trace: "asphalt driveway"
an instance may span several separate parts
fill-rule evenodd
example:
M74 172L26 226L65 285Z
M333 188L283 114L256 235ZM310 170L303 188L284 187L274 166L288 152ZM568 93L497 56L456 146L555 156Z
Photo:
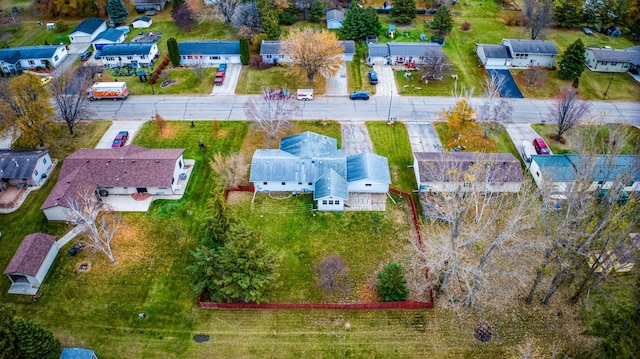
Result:
M496 85L497 87L500 81L502 81L502 86L500 86L500 96L504 98L524 98L515 81L512 76L508 70L486 69Z

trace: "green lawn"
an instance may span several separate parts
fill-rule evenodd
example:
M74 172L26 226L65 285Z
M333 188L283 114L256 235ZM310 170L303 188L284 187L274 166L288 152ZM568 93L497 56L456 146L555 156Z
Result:
M236 87L236 94L259 94L263 88L268 87L272 89L286 87L294 94L297 89L302 88L314 88L314 95L320 95L325 93L326 89L326 82L323 76L319 75L315 76L312 86L309 86L305 75L297 73L294 69L287 66L275 66L265 70L261 70L248 66L244 66Z
M416 188L415 175L413 169L409 167L413 164L413 158L406 127L403 123L396 123L392 126L378 122L367 122L367 127L371 140L374 145L374 152L388 158L392 182L391 186L410 193Z
M548 125L536 124L531 125L545 140L554 154L577 153L578 149L577 144L581 137L580 132L582 127L576 127L567 132L563 136L565 143L563 144L550 138L557 133L557 125ZM640 129L633 126L624 126L624 131L626 131L626 140L622 147L621 154L640 154ZM616 125L609 125L605 126L601 126L596 135L595 145L605 148L606 146L603 142L604 138L608 137L609 131Z
M152 86L149 82L141 82L138 76L114 76L112 70L105 70L103 73L103 81L109 81L115 77L120 81L126 81L130 93L136 95L147 95L156 94L161 95L184 94L211 94L213 87L213 83L217 69L213 68L202 69L202 78L200 78L194 69L184 68L172 68L168 67L162 72L169 74L168 80L174 80L178 82L161 89L162 79L158 78L156 84ZM147 81L150 77L151 76L147 76Z

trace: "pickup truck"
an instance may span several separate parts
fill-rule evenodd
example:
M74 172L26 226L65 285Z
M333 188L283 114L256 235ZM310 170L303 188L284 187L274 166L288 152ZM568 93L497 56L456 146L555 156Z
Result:
M219 86L223 84L224 82L225 74L227 73L218 71L216 74L214 82L214 85Z

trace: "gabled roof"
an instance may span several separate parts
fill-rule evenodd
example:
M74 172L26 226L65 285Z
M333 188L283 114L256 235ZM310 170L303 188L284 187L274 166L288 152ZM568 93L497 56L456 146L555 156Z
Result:
M300 133L280 139L280 149L302 158L308 158L327 157L336 153L337 149L337 140L333 138L312 132L308 131Z
M133 20L132 23L140 21L140 22L144 22L148 23L153 21L152 20L150 17L142 16L143 17L139 17Z
M116 56L139 55L148 55L153 47L158 43L154 42L150 42L144 43L125 43L111 44L103 47L101 51L101 57L110 56Z
M508 59L513 57L510 52L509 47L503 45L487 44L478 44L477 46L482 48L486 57L489 58L503 58Z
M49 59L53 57L58 49L65 46L63 45L43 45L41 46L36 46L20 47L0 49L0 60L15 64L18 60L23 59Z
M61 168L58 181L40 209L45 209L60 205L67 206L67 198L74 198L80 186L103 187L171 187L176 161L183 153L185 149L149 149L133 145L115 149L80 149L66 158Z
M277 41L263 40L261 46L260 51L260 55L271 55L280 54L280 41Z
M347 157L347 182L351 182L365 179L369 179L380 183L391 184L388 161L386 157L381 156L371 153L362 153Z
M35 276L39 270L51 248L56 242L55 236L42 233L34 233L26 236L16 251L4 272L5 276L7 274L18 273L26 275Z
M345 16L343 12L339 10L333 9L326 12L326 19L327 21L334 20L339 20L341 21L345 19Z
M370 57L384 57L389 56L389 49L387 45L388 44L368 43L368 52Z
M38 160L49 153L49 150L31 150L29 151L0 151L0 179L17 179L30 178L32 175Z
M315 167L310 160L303 160L292 154L278 149L257 149L254 154L251 164L250 175L250 181L287 181L310 182L315 180Z
M600 62L611 62L630 63L634 65L640 65L640 52L633 48L630 48L622 50L602 48L588 47L585 51L591 51L594 55L595 59Z
M185 41L178 43L178 46L180 55L231 55L240 54L240 44L238 40L225 41L218 40L214 41Z
M503 39L502 44L510 47L512 53L544 54L558 55L558 52L554 43L550 41L542 40L532 40L510 39Z
M620 155L616 156L600 155L590 157L585 155L569 154L563 155L554 155L548 156L532 155L532 161L536 162L543 174L547 176L551 181L558 182L569 182L573 181L577 178L579 169L587 167L592 181L610 181L623 176L627 176L635 181L640 181L640 171L638 171L640 163L640 157L632 155Z
M348 199L348 190L347 181L342 176L332 169L327 170L329 171L324 172L316 182L313 196L314 200L331 197L335 198L339 198L344 200Z
M60 359L91 359L95 358L93 350L81 348L64 348L61 354Z
M574 165L565 155L531 155L532 161L536 163L539 166L542 176L547 178L551 181L556 182L570 182L576 179L576 174Z
M405 56L409 56L420 57L432 55L433 52L443 53L440 45L435 43L429 43L415 42L411 43L395 42L390 42L385 44L368 43L369 51L369 57Z
M92 17L85 20L78 25L69 35L73 35L75 33L79 33L92 34L103 25L106 21L102 19L96 17Z
M94 41L94 42L98 40L103 40L115 42L119 40L125 33L124 31L116 29L117 28L108 28L108 29L99 34Z
M521 166L520 161L511 154L507 153L485 153L463 152L414 152L414 156L417 160L420 180L420 182L485 182L490 183L523 182L524 178ZM480 179L476 180L467 177L468 171L478 172L484 176ZM476 171L472 169L478 165L492 169L489 171Z
M341 41L341 42L344 48L344 53L347 54L355 54L355 41L351 40L350 40Z

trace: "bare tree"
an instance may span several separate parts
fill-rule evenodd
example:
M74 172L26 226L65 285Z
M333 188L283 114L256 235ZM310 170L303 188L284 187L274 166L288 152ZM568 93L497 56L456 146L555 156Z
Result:
M542 31L547 27L551 25L551 21L553 16L554 4L554 0L523 0L523 5L522 12L525 19L527 27L530 33L531 39L535 40Z
M264 133L267 145L270 145L290 125L290 121L299 109L299 105L295 98L288 96L276 96L272 95L271 88L263 88L263 96L252 97L247 103L247 107L245 111L248 120L255 122L260 131Z
M166 126L166 122L165 120L160 114L156 113L152 120L159 132L161 134Z
M224 185L230 187L234 187L240 185L245 179L248 171L248 167L243 155L240 153L233 153L225 156L220 153L214 154L213 159L210 163L211 168L220 175Z
M555 140L561 140L564 133L580 123L584 115L588 112L590 105L588 102L580 101L578 98L578 90L572 87L564 86L556 97L551 107L550 114L550 121L556 124L558 128Z
M86 186L78 190L76 197L67 200L73 221L81 225L86 226L84 232L86 240L82 242L85 247L104 253L113 264L116 260L112 250L111 243L115 236L115 234L120 227L121 217L110 211L108 207L103 205L101 200L93 188Z
M252 2L243 3L237 6L231 21L233 27L238 31L240 35L251 39L254 35L259 33L261 28L260 17L256 2L252 1Z
M476 119L476 121L482 124L484 137L487 138L490 132L497 129L501 123L511 122L513 109L510 102L505 98L501 98L500 93L505 85L505 79L502 77L494 77L493 75L490 77L486 77L483 87L486 98L480 107Z
M337 292L344 293L348 291L349 268L345 260L337 254L329 254L321 259L321 260L315 267L315 271L318 277L317 282L318 287L322 290L323 294L328 297L333 295Z
M533 87L538 86L540 82L543 82L546 78L546 71L542 68L538 66L529 66L527 70L523 73L529 87Z
M73 130L78 121L91 113L87 106L87 100L86 91L92 84L93 77L100 69L96 66L81 66L76 70L73 76L64 71L58 71L54 72L54 78L50 85L51 93L57 108L57 114L60 119L66 122L69 129L70 134L73 135Z
M214 8L218 13L222 15L223 23L227 24L231 23L234 14L238 7L242 2L241 0L216 0L213 4Z
M192 67L194 73L201 83L204 77L204 63L203 65L204 60L203 55L194 55L195 61L191 67ZM167 71L166 73L169 74Z
M308 80L308 84L311 85L316 74L319 74L327 78L335 76L344 62L343 54L344 50L344 46L337 40L336 36L333 32L325 31L320 32L310 28L303 29L293 29L286 40L281 43L281 51L289 55L292 59L291 64L302 71L306 76Z
M439 49L431 48L427 48L425 55L425 59L424 63L420 65L419 72L423 81L428 82L429 79L442 80L446 74L451 70L451 64L447 62L447 59L443 52Z

